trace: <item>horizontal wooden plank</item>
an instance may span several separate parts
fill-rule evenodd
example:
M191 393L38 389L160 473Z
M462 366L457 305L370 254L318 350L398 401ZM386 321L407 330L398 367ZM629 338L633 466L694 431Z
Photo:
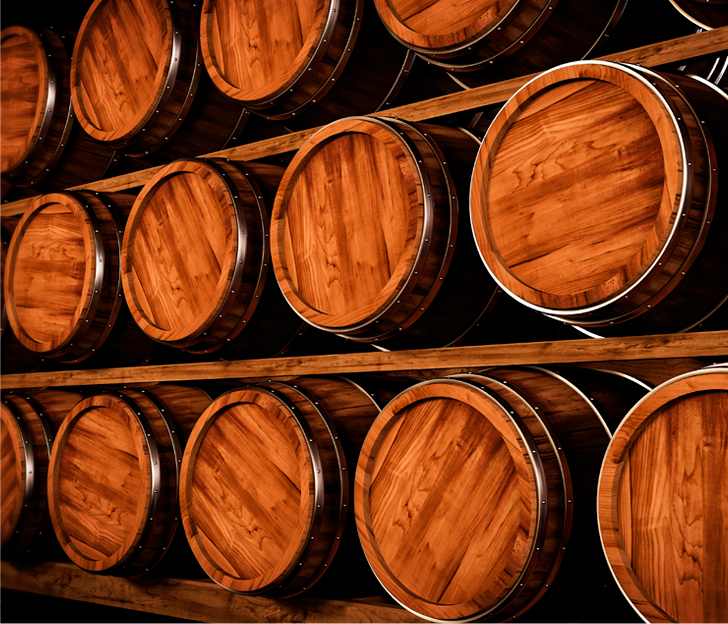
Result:
M207 622L423 622L418 618L400 607L349 601L299 598L276 600L233 594L211 581L143 578L133 580L108 576L90 574L69 563L55 563L47 562L27 566L3 560L1 568L2 588L129 609L190 620Z
M530 75L428 100L377 112L371 115L393 116L412 121L419 121L480 108L505 101L534 75ZM728 50L728 26L602 57L608 60L636 63L649 67L653 67L723 51ZM242 160L253 160L297 150L319 128L315 128L250 144L239 146L207 155ZM151 168L145 170L90 183L78 188L109 192L125 190L145 184L159 168ZM1 217L22 214L28 204L27 199L4 204L0 210Z
M3 389L61 386L77 386L103 384L129 384L220 379L253 379L324 374L378 373L408 371L445 371L474 369L492 365L515 365L647 360L673 358L711 358L717 361L728 359L728 331L620 338L591 339L418 350L395 352L368 352L362 353L168 365L3 375L0 379Z

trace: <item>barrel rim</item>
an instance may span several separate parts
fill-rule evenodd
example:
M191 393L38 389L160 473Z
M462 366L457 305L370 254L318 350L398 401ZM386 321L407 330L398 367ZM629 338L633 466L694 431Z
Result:
M641 285L643 280L656 270L662 259L661 253L628 284L612 295L595 304L586 304L579 307L554 309L537 304L522 293L515 293L512 288L506 286L508 271L499 261L495 261L488 242L481 205L480 190L488 153L493 143L501 137L494 138L491 125L477 156L470 192L471 204L471 225L481 258L493 278L504 291L527 307L564 320L568 317L592 313L627 296ZM660 104L667 120L679 137L680 125L672 108L655 86L636 70L627 64L592 60L567 63L540 74L525 84L506 104L499 114L504 116L517 113L521 102L537 95L543 83L547 86L560 82L554 75L573 69L582 76L592 68L595 73L601 67L624 73L653 95ZM663 244L671 243L684 226L684 214L687 195L683 192L678 191L679 205L669 210L677 214L672 226L665 231ZM683 166L678 171L680 189L687 189L691 172L689 167ZM682 163L689 162L684 141L679 141L679 156ZM524 286L526 292L539 292L529 287ZM516 277L515 282L522 284Z

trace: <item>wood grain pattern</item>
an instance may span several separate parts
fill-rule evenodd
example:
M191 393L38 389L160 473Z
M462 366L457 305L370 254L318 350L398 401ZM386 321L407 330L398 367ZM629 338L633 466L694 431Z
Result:
M610 566L623 591L643 619L653 622L701 621L720 622L728 617L728 604L724 590L728 579L725 479L728 469L726 450L728 446L728 371L723 367L714 367L682 375L656 388L630 412L615 435L605 457L600 480L598 507L601 536Z
M375 115L387 115L413 121L431 119L449 114L478 109L488 105L504 102L533 77L529 75L400 107L382 110ZM657 43L602 57L607 60L634 63L648 67L677 62L728 49L728 26L706 32ZM252 160L296 150L315 132L316 128L212 153L208 156L223 157L239 160ZM86 184L82 187L97 191L118 191L144 185L160 168L152 168L142 171ZM25 199L3 204L0 208L2 217L22 214L31 201Z
M666 331L682 330L696 324L722 301L726 293L716 292L712 302L686 309L684 318L655 315L648 308L667 309L670 296L702 250L712 224L717 177L716 154L698 115L680 94L691 86L682 82L677 88L659 74L598 62L567 65L541 75L517 93L494 120L485 139L474 172L472 197L474 229L483 257L498 281L521 301L568 322L597 329L614 324L614 331L641 333L646 330L643 322L637 330L628 321L643 313ZM721 124L712 124L719 137L722 133Z
M466 621L476 617L499 621L524 614L545 594L562 603L569 591L553 597L548 590L559 572L576 582L578 595L594 594L600 588L606 570L592 564L600 548L589 501L595 492L601 454L611 439L607 428L588 397L563 378L542 369L486 369L482 375L467 374L421 383L403 392L385 407L367 436L358 463L355 487L357 525L366 556L380 581L396 600L413 612L435 620ZM581 558L592 559L591 574L587 574ZM579 509L578 522L572 526L574 509Z
M207 574L226 589L250 595L293 596L311 587L328 570L341 543L354 536L343 536L350 500L346 457L356 455L362 436L378 412L375 402L360 388L343 379L301 379L290 384L276 383L260 384L233 390L219 397L202 416L193 431L182 462L180 501L182 519L192 550ZM357 574L355 558L346 561L352 569L348 576Z
M192 617L203 622L294 622L313 617L320 622L419 622L423 621L400 607L386 604L298 597L282 601L266 598L233 594L210 580L165 579L135 580L90 574L69 563L41 563L34 566L23 566L3 560L0 566L3 588L109 605L184 619Z
M161 408L153 388L149 391L126 390L93 396L77 404L60 426L57 441L52 450L48 479L50 515L56 535L64 551L75 564L89 571L134 576L147 572L161 559L175 532L177 523L177 479L182 450L175 420L178 410L187 423L189 410L199 413L210 403L206 394L194 388L180 388L176 397L167 393L167 400Z

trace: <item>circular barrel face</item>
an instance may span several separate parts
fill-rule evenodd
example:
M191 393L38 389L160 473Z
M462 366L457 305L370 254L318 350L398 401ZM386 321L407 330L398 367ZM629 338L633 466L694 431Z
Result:
M304 551L316 535L312 528L321 512L320 484L321 474L320 458L312 453L315 443L286 401L265 390L251 387L228 393L217 399L202 416L189 440L182 463L180 504L186 534L195 555L207 574L221 585L236 592L257 594L283 587L291 574L298 573L298 561L305 562Z
M376 576L395 599L417 614L435 620L466 621L493 611L517 589L539 544L542 487L544 479L539 458L530 452L528 430L509 414L509 408L488 391L457 380L439 380L412 387L388 404L372 427L362 449L356 474L355 503L357 525L364 551Z
M312 324L333 331L359 326L377 318L394 302L413 276L420 249L424 245L425 219L428 201L422 175L413 151L395 129L377 120L350 118L331 124L312 137L295 156L281 181L271 220L271 253L277 279L286 298L299 315Z
M502 24L509 14L525 13L522 18L534 22L540 12L530 7L525 11L516 5L542 5L547 3L541 2L524 2L520 0L481 0L465 3L454 0L438 0L434 2L393 0L374 0L380 16L391 33L406 45L423 52L438 52L451 50L466 46ZM513 27L513 18L505 25Z
M236 0L204 0L201 21L201 44L206 66L217 87L233 98L252 105L266 103L286 92L306 71L315 56L328 45L329 23L337 17L331 14L333 3L329 0L314 2L310 0L268 0L256 2L240 2Z
M231 290L235 290L233 280L238 261L238 254L245 222L239 223L235 190L226 183L224 173L201 161L178 161L163 168L145 187L137 198L128 222L122 249L122 273L126 298L135 320L146 333L157 340L171 343L189 340L198 336L219 316Z
M28 454L32 453L32 449L26 448L27 433L23 423L4 401L0 406L1 469L0 473L1 485L1 544L3 548L9 543L18 527L24 505L29 494L25 491L28 487Z
M71 93L78 120L89 135L103 142L123 142L137 134L154 114L164 96L176 65L175 53L180 55L179 27L174 21L168 0L96 0L87 13L76 41L71 64Z
M15 334L26 348L42 353L58 351L72 341L74 333L84 324L84 318L95 293L95 282L97 275L97 242L90 217L81 201L67 194L50 194L38 199L26 213L16 229L10 244L5 271L5 288L8 318Z
M154 466L154 447L147 442L147 431L134 409L124 401L109 395L99 395L76 405L62 425L52 452L49 479L49 501L52 521L59 542L74 563L90 571L105 571L120 565L133 554L141 542L153 505L153 485L160 487Z
M37 143L39 131L46 116L47 101L49 97L49 69L43 45L37 33L25 28L16 26L3 29L1 33L0 82L1 91L0 104L0 111L3 121L0 136L2 151L0 158L0 173L5 174L21 166Z
M559 315L588 314L600 307L628 297L635 287L648 291L649 277L656 273L655 284L662 284L669 279L660 273L671 270L678 275L682 251L670 257L682 232L693 233L685 218L692 199L699 195L700 183L688 182L693 170L706 162L696 143L693 158L687 157L681 111L667 101L653 81L628 67L602 62L585 62L565 65L545 73L530 82L512 97L490 126L476 162L471 190L471 220L481 256L497 281L516 298L537 309Z
M728 458L728 370L723 366L686 374L665 383L650 393L629 413L616 433L604 459L600 480L598 507L602 543L613 573L623 592L643 619L649 622L725 622L728 618L728 597L725 590L728 566Z
M697 26L707 30L728 25L728 3L723 0L670 0L674 7L683 15Z

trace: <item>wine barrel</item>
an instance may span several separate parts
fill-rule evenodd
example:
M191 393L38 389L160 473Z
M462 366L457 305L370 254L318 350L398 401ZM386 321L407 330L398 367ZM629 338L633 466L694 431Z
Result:
M728 3L723 0L669 0L675 9L699 28L706 30L728 26Z
M728 566L728 466L728 368L723 365L681 375L657 387L632 409L614 436L604 458L600 479L598 499L599 525L605 553L612 571L624 594L643 620L649 622L725 622L728 618L728 596L725 591Z
M726 203L725 177L728 95L702 79L661 74L641 68L599 61L573 63L545 72L524 86L507 102L488 130L475 165L471 195L471 221L481 256L496 281L523 304L581 328L592 335L627 335L683 331L699 325L719 308L728 295L724 242L728 227L728 218L721 206Z
M600 554L594 502L600 465L611 436L601 410L618 419L647 390L644 385L628 378L596 371L577 371L578 378L591 377L594 384L613 388L604 408L564 374L537 368L496 368L423 382L402 392L384 408L366 437L358 463L354 491L357 526L365 554L377 578L398 602L418 616L435 621L507 621L528 612L529 621L548 621L549 608L565 615L571 608L585 607L601 588L607 571Z
M313 326L355 341L374 343L388 349L443 346L455 342L499 303L497 287L479 262L470 231L459 216L460 202L467 194L469 175L478 142L472 135L459 129L370 117L352 117L330 124L315 134L296 154L282 178L271 218L271 254L276 276L285 297L296 312Z
M0 32L2 54L0 58L1 74L0 81L1 91L0 104L3 122L0 137L2 152L0 172L4 180L21 187L34 186L47 190L61 190L71 186L101 178L112 170L118 158L113 150L92 140L79 126L75 118L70 95L70 60L66 42L71 40L70 36L58 34L51 29L33 30L23 26L10 26Z
M227 99L214 89L205 75L199 48L198 8L188 0L133 0L121 3L110 0L96 0L90 7L82 24L75 44L71 66L71 93L79 121L89 135L130 155L145 157L161 149L165 158L197 155L221 149L229 142L240 137L250 115L242 106Z
M414 54L398 44L387 34L369 0L313 1L268 0L260 3L241 3L235 0L203 0L201 30L202 55L213 82L224 93L269 119L285 120L288 127L313 127L346 116L373 112L391 101L401 86L414 59Z
M108 353L110 362L117 366L141 361L153 346L134 325L123 301L119 271L119 258L123 228L120 213L131 205L134 196L119 193L106 196L84 191L47 194L38 198L24 213L12 237L4 270L6 312L14 334L25 348L44 357L75 364L93 356L98 365Z
M2 441L0 477L2 481L1 512L1 543L3 559L10 559L27 555L42 543L49 520L47 497L47 479L50 451L57 427L74 405L84 397L76 391L47 389L28 394L5 393L0 404L0 437Z
M184 443L198 417L210 405L211 399L204 391L191 387L159 385L143 389L126 389L94 395L78 403L68 414L59 429L51 454L48 478L48 500L53 528L61 546L73 563L86 571L136 577L148 571L164 556L178 526L178 476Z
M232 390L217 398L196 424L184 454L181 473L180 507L186 535L198 562L214 581L233 592L251 595L265 595L278 598L299 594L319 581L330 590L338 585L351 591L372 586L353 523L350 492L357 454L367 431L380 409L374 396L353 382L342 378L300 378L288 383L278 382L261 383Z
M135 321L148 336L161 343L196 353L211 353L223 349L226 357L268 357L284 352L305 325L286 303L269 268L269 223L266 202L272 198L283 171L282 167L218 159L176 161L162 168L142 189L132 208L122 244L121 271L126 299Z

